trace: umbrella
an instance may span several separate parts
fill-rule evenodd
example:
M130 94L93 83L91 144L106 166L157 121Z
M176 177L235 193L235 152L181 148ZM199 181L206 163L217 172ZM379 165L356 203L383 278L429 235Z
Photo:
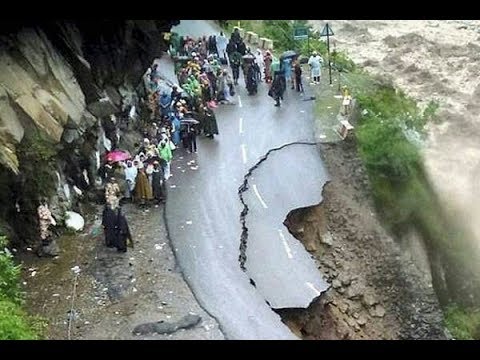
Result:
M295 51L289 50L287 51L285 51L281 56L282 59L293 58L298 56L298 55Z
M192 118L187 118L189 119L183 119L181 120L181 124L188 124L190 125L195 124L199 124L200 122Z
M255 59L255 56L252 54L247 54L243 56L242 57L242 58L247 60L251 60Z
M107 152L106 158L108 162L116 162L123 161L129 159L131 159L131 155L126 151L119 150L115 150L108 153Z

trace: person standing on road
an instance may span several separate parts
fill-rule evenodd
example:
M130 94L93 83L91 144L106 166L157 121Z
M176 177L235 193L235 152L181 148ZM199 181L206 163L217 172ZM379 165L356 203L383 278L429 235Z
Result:
M286 84L290 83L291 85L291 89L294 89L294 86L292 78L292 59L290 58L286 58L282 60L282 67L284 72L286 83Z
M164 176L165 180L167 180L172 176L170 172L170 163L172 159L172 152L170 146L168 146L168 142L164 140L162 140L159 145L158 152L159 152L159 156L162 161L162 167L164 171Z
M321 56L315 51L314 51L309 59L308 64L309 66L310 64L311 72L311 77L313 84L318 84L320 83L321 75L321 68L323 64L323 60Z
M104 231L105 241L105 245L109 248L115 247L116 239L116 219L117 221L116 211L111 209L110 207L106 205L103 210L102 215L102 224Z
M196 136L197 136L195 128L192 125L189 130L187 135L188 139L188 143L189 147L187 151L190 153L197 153L197 151Z
M145 206L153 197L152 193L152 189L148 180L148 177L146 173L146 168L142 165L138 170L138 172L135 183L135 188L134 192L136 201L138 202L140 206Z
M177 116L176 116L172 114L170 118L171 119L172 129L172 135L171 137L173 142L176 148L179 144L181 139L180 140L180 135L181 123Z
M220 36L216 36L216 45L219 58L224 60L223 64L227 65L227 56L226 52L228 40L227 39L224 35L223 32L220 32Z
M116 177L111 176L108 183L106 184L105 189L105 197L106 203L112 210L116 209L119 205L121 191L119 186L115 178Z
M214 138L214 135L219 135L218 126L214 112L207 106L203 105L200 109L199 113L203 127L204 135L212 139Z
M168 116L168 115L171 111L171 105L172 101L171 97L167 92L163 92L159 100L160 112L161 117Z
M243 56L247 54L247 49L246 45L243 40L242 38L237 44L237 51Z
M218 100L222 103L226 103L233 104L232 100L230 95L231 87L233 87L233 80L230 76L227 70L228 69L224 69L219 76L217 82Z
M154 166L154 170L152 176L152 182L153 196L157 203L161 203L160 202L164 203L166 199L165 183L164 176L162 169L159 162L155 161L153 164Z
M125 197L130 200L131 200L133 191L134 191L135 187L135 183L138 171L138 169L134 166L133 165L132 161L129 160L125 169L125 176L127 184L126 189L126 195Z
M231 40L236 44L240 43L240 42L242 39L238 28L235 28L231 35Z
M299 92L303 92L302 75L302 69L299 60L297 59L294 64L294 71L295 77L294 75L295 81L296 91Z
M230 66L231 66L234 83L236 85L238 85L238 81L239 77L240 69L243 60L241 55L238 51L234 51L231 55L230 60Z
M271 53L267 50L265 53L263 60L264 66L264 76L266 83L270 83L272 80L271 66L273 61Z
M125 216L121 213L121 208L119 207L116 212L115 241L115 246L119 252L127 252L127 241L130 241L132 248L133 246L133 240L130 231L128 223Z

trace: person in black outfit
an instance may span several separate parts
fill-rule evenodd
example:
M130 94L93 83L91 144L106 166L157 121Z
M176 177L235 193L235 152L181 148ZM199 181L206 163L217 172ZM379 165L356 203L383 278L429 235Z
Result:
M164 175L163 170L158 161L154 161L153 166L154 164L154 170L152 174L152 186L154 199L155 199L157 203L161 203L160 202L164 203L166 199L166 191L165 186Z
M279 100L283 100L283 95L285 91L286 87L286 83L285 78L283 74L283 72L277 72L274 77L272 84L268 93L269 96L271 97L276 101L275 106L279 107L281 105Z
M127 241L130 240L133 248L133 242L127 220L121 211L121 209L119 206L116 213L116 240L115 245L119 253L120 252L127 252Z
M177 85L173 85L172 88L172 90L170 96L173 103L175 103L180 100L182 95L181 92L180 90L179 92Z
M232 32L231 36L231 40L235 43L238 44L242 39L240 33L238 29L236 29Z
M230 59L233 53L237 51L237 47L235 41L231 38L228 43L226 49L227 54L229 58Z
M217 51L216 42L216 38L214 35L210 35L208 41L208 46L209 54L214 54L218 55Z
M240 40L239 44L238 42L237 45L237 50L243 57L247 52L247 48L243 40Z
M297 92L299 92L303 91L302 76L302 71L301 66L299 61L297 60L294 65L295 83Z
M102 215L102 225L104 229L105 241L105 245L110 248L115 247L116 237L116 225L117 219L116 212L109 207L110 206L105 206Z

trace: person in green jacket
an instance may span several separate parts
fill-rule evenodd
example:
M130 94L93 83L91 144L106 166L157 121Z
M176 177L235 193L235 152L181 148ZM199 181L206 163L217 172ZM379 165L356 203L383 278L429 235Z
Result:
M169 179L172 176L170 172L170 163L173 157L169 142L162 140L159 145L158 148L159 156L161 160L161 164L164 174L165 180Z

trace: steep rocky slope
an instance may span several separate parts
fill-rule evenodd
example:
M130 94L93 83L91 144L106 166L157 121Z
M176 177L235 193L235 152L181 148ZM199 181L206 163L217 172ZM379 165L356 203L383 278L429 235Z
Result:
M109 122L111 115L116 115L118 125L133 105L141 109L136 91L142 91L141 80L145 71L154 59L160 57L168 46L162 35L179 21L169 20L106 20L84 21L72 21L16 22L3 22L0 28L0 186L1 193L0 231L7 233L12 239L32 243L36 242L35 230L36 224L35 215L38 197L46 194L50 198L55 216L60 217L65 208L76 206L77 189L84 190L93 186L100 156L110 146L102 126Z

